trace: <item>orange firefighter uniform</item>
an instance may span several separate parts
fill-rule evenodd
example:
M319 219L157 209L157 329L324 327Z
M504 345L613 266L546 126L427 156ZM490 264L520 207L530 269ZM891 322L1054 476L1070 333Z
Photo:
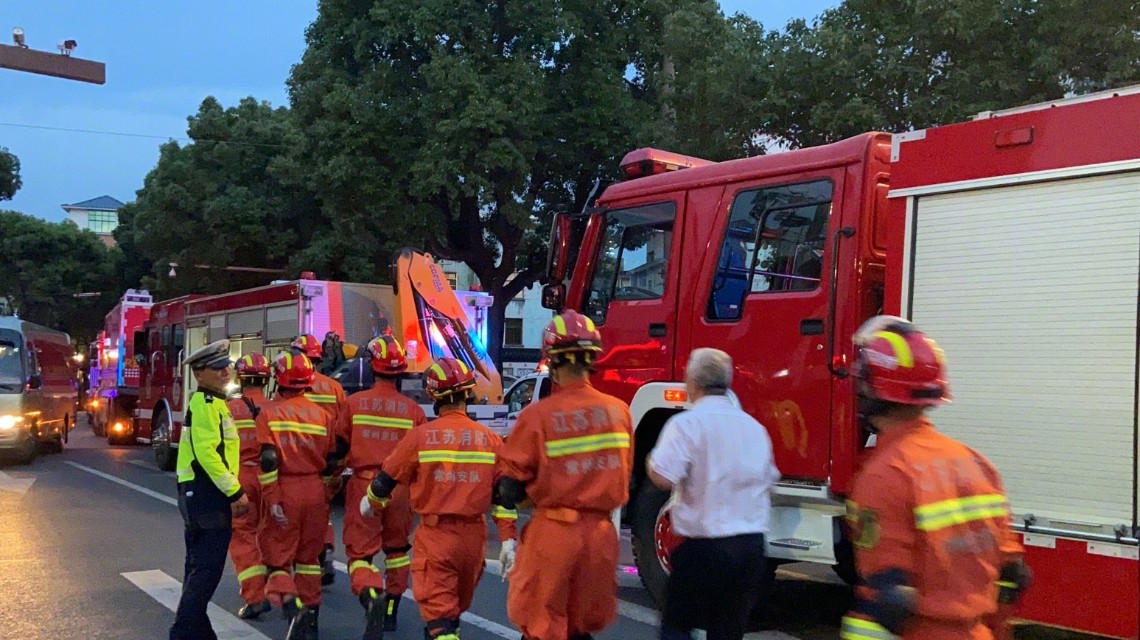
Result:
M233 520L233 534L229 549L233 565L239 581L242 600L248 605L258 605L265 600L266 567L263 562L258 539L258 533L261 521L261 488L259 480L260 445L258 441L254 413L268 402L262 389L255 387L247 387L240 398L229 400L227 404L237 427L240 443L240 465L238 477L242 488L250 499L250 508L246 515Z
M313 387L305 394L308 399L317 404L330 415L330 425L336 426L347 409L347 397L340 383L326 375L316 372L314 376ZM323 545L322 560L325 575L323 579L323 584L331 584L335 574L331 573L331 564L328 559L335 548L335 534L331 519L327 524ZM340 488L340 468L336 467L335 472L326 476L326 497L330 502Z
M322 474L326 467L327 456L333 450L334 430L328 413L306 397L300 395L287 398L281 397L261 410L256 420L258 438L261 445L275 448L277 453L277 469L259 474L264 510L260 541L263 557L269 571L266 590L270 600L285 600L298 595L305 607L315 607L321 603L321 570L319 556L323 549L329 513ZM278 505L283 519L274 516L272 512Z
M1011 513L998 473L982 455L934 429L929 420L923 418L880 434L873 453L856 479L848 509L848 520L856 547L857 568L865 583L858 588L858 605L843 621L841 638L858 640L900 637L910 640L989 640L995 636L986 621L997 612L1001 591L1020 588L1003 573L1019 563L1023 550L1010 527Z
M595 390L586 380L558 386L550 396L521 411L512 434L499 452L499 474L525 485L528 498L535 504L534 516L522 533L516 565L510 576L507 607L509 616L529 640L561 640L602 630L616 618L618 538L610 513L627 502L632 463L632 424L628 407L618 399Z
M346 411L341 416L340 435L349 445L347 464L353 472L346 488L343 540L348 558L352 593L359 596L366 588L385 589L389 595L398 597L407 590L411 560L408 553L413 516L407 487L397 487L393 492L388 506L374 518L364 518L356 507L379 472L384 461L413 428L426 422L424 411L409 398L398 391L393 381L378 376L374 386L349 397ZM373 563L373 557L383 549L385 555L385 580L381 578L380 571Z
M483 571L487 529L485 516L492 508L496 453L503 442L497 435L456 409L444 409L441 417L411 431L384 462L382 470L392 480L410 487L411 505L422 521L415 534L411 565L418 605L431 637L457 638L459 616L470 607L475 590ZM517 512L495 506L493 513L501 542L516 539ZM369 501L378 512L384 502L369 488ZM552 577L558 570L549 568Z

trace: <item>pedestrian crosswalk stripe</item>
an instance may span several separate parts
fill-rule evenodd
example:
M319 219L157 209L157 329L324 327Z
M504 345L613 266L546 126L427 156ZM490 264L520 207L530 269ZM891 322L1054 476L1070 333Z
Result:
M128 572L120 574L148 595L171 611L176 611L182 590L182 583L160 570ZM208 615L218 640L270 640L268 637L214 603L209 603Z

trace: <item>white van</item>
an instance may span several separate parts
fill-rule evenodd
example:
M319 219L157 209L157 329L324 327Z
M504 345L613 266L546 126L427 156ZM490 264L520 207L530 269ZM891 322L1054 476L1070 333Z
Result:
M41 444L62 452L74 422L78 405L78 385L72 345L67 334L9 316L0 317L0 455L7 457L14 455L21 463L29 463L36 457Z

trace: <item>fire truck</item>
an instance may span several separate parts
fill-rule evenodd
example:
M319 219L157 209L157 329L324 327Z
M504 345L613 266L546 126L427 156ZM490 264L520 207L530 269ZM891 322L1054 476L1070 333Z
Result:
M636 430L630 521L639 571L650 592L660 599L677 539L670 526L669 497L646 482L644 462L667 419L688 407L682 382L688 354L697 346L724 349L734 358L736 402L769 429L782 478L775 488L767 550L773 564L802 561L830 564L849 583L856 579L852 548L843 524L844 500L873 439L857 422L850 371L853 333L867 317L884 312L910 318L945 347L955 401L931 414L938 428L979 450L998 466L1010 495L1014 527L1037 579L1016 614L1027 620L1120 638L1137 638L1140 610L1138 543L1138 284L1140 280L1140 93L1139 87L978 115L966 122L894 135L874 132L814 148L717 163L651 149L633 151L622 161L622 181L609 187L588 212L555 215L544 304L552 309L573 308L595 319L608 350L596 364L594 385L629 402Z
M105 317L104 329L90 346L88 355L90 395L86 408L90 424L96 436L106 436L110 443L130 441L132 435L129 426L138 397L139 367L135 360L133 337L147 319L153 300L148 291L129 289L115 306Z
M186 296L153 304L149 319L135 335L135 351L140 370L139 398L132 429L136 441L153 446L157 466L168 471L174 468L184 412L195 387L193 375L183 362L188 354L216 340L229 339L232 359L257 351L272 359L300 334L305 333L321 338L333 330L348 344L363 346L373 338L392 334L406 346L410 369L401 379L401 390L430 410L432 405L423 390L421 374L437 358L445 356L464 360L476 374L476 402L468 411L477 420L488 421L504 416L502 382L486 351L486 323L480 320L491 299L485 292L452 292L441 269L430 256L405 249L396 262L396 286L316 280L312 277L278 282L262 287L212 296Z

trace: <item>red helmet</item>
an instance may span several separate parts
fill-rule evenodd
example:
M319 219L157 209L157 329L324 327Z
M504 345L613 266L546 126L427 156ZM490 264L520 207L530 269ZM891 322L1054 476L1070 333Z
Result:
M278 387L293 389L304 389L312 386L315 375L315 370L309 358L302 354L293 354L289 352L283 352L276 357L274 364L274 374Z
M236 372L239 378L255 378L259 377L268 378L271 373L271 367L267 358L261 352L253 352L240 358L235 366Z
M317 340L315 336L308 334L302 334L295 339L290 345L291 349L303 354L311 359L315 358L320 360L323 356L323 351L321 343Z
M426 370L424 377L424 386L430 396L436 400L442 400L456 393L468 390L475 386L476 380L473 372L461 361L451 358L442 358Z
M551 359L554 355L583 353L585 362L591 362L593 357L603 350L600 333L591 319L572 310L568 310L553 318L544 331L541 351L544 359Z
M407 369L408 363L404 352L398 341L394 337L385 335L370 341L366 348L371 360L371 366L373 371L380 374L399 374Z
M894 316L876 316L865 322L853 338L857 353L853 369L857 393L870 399L901 404L924 406L937 406L952 400L947 377L944 352L933 339L927 337L907 320Z

